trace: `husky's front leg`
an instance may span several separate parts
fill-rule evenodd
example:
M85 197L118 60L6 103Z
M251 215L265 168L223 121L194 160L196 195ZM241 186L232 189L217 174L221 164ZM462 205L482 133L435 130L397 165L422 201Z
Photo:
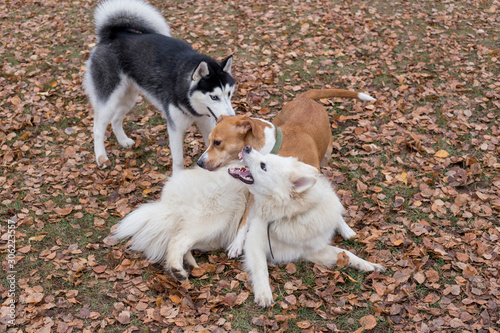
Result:
M205 145L207 148L209 144L209 140L208 138L211 131L212 131L216 124L216 120L215 120L211 117L200 117L195 121L197 126L201 132L204 140Z
M267 264L267 222L258 217L251 220L244 247L245 255L245 259L244 264L251 277L255 301L259 306L266 307L270 306L273 302L273 297L269 282L269 276Z
M184 141L184 134L186 130L192 123L192 119L184 115L181 110L175 107L170 107L170 115L177 115L170 120L170 123L167 118L167 126L169 138L169 143L172 159L172 174L173 174L184 169L183 145Z

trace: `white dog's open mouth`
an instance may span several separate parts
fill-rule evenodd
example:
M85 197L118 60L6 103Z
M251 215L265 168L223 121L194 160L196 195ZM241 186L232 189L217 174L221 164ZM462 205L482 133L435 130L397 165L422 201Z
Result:
M240 180L246 184L252 184L254 183L254 179L250 171L243 167L239 168L238 167L228 168L228 173L233 177Z

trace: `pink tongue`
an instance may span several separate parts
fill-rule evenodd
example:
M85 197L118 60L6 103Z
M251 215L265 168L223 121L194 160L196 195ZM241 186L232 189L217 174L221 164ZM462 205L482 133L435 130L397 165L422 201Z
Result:
M231 168L228 170L230 175L231 175L236 178L238 178L248 184L253 183L253 178L251 174L246 168L242 167L243 168Z
M243 167L241 168L231 168L230 172L233 174L237 174L242 177L249 177L247 176L251 175L249 171L245 170L247 169Z
M239 174L244 177L252 176L251 175L251 173L250 172L245 169L247 168L242 167L241 169L240 167L240 171Z

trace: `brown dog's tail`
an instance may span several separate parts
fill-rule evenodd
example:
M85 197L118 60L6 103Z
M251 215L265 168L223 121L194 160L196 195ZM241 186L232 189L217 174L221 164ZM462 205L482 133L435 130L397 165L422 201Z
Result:
M347 90L339 89L314 89L306 92L301 96L315 100L326 98L340 97L351 98L357 98L363 101L375 101L376 99L366 94Z

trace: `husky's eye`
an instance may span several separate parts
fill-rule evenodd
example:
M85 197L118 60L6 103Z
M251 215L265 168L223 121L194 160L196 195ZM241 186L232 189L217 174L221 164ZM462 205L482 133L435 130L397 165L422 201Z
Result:
M263 171L267 171L266 166L266 165L263 161L262 163L261 161L260 166Z
M215 95L210 95L210 98L214 101L218 101L219 99L219 97Z
M213 144L215 147L220 146L221 142L220 140L216 140L212 142L214 143Z

